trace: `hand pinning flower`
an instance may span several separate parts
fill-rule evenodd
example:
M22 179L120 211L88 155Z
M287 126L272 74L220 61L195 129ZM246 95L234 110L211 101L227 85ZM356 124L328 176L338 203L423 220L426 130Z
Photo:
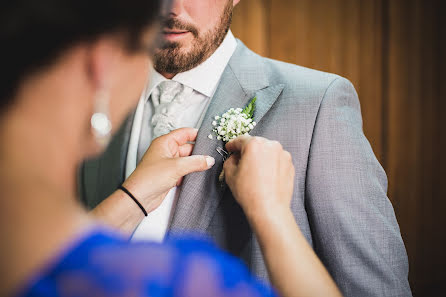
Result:
M217 140L223 140L225 143L239 136L249 134L250 131L256 126L256 122L253 121L253 116L255 108L256 96L250 102L244 109L238 108L231 108L221 116L216 116L212 124L214 128L212 130L215 134ZM208 139L213 139L214 137L211 133Z
M238 108L231 108L221 116L216 116L212 122L213 130L212 130L215 134L217 140L223 140L225 143L242 135L246 135L256 126L256 122L253 121L253 117L255 109L255 103L257 99L255 96L250 102L244 109ZM217 150L220 154L224 153L224 161L229 155L223 148L218 148ZM224 178L224 171L223 169L219 176L219 180L223 186ZM207 137L212 140L215 137L211 134Z

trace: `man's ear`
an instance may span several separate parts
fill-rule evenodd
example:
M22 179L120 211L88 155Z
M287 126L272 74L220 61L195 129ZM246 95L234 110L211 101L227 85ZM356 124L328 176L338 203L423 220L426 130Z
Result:
M91 44L88 51L87 66L88 75L92 85L93 89L97 90L109 87L108 83L109 84L111 80L112 73L116 63L116 60L119 50L117 43L110 39L103 38L96 41Z
M240 1L241 0L233 0L233 7L235 7Z

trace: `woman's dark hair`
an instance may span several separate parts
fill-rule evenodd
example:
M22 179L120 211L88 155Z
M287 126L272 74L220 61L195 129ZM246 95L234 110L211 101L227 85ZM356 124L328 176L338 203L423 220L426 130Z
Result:
M13 0L3 2L0 7L0 111L10 104L22 80L28 75L39 70L54 61L63 51L80 42L92 41L108 33L122 32L127 39L130 52L140 46L141 34L145 28L158 20L162 10L169 1L157 0Z

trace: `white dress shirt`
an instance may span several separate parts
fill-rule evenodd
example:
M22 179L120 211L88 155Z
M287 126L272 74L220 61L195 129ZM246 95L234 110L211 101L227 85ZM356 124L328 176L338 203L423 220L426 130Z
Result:
M192 95L184 99L189 103L182 112L179 119L180 127L190 127L199 128L210 101L215 92L223 72L236 48L237 43L231 31L229 31L223 42L213 54L208 59L198 66L188 71L176 75L171 79L194 89ZM173 187L169 192L160 206L145 217L136 229L131 240L149 240L162 242L168 228L178 195L177 187ZM126 169L126 179L135 170L137 161L137 153L145 103L149 99L152 92L160 82L168 80L152 68L152 74L148 83L141 97L137 107L132 128L127 156ZM152 105L152 116L154 110Z

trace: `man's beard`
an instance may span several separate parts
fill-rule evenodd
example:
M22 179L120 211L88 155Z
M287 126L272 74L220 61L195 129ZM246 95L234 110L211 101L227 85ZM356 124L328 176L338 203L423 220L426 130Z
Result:
M229 29L232 18L232 1L228 1L228 5L226 6L220 22L215 28L206 33L201 37L199 36L199 32L195 27L181 22L174 18L167 19L164 24L166 28L182 30L188 30L194 37L191 50L184 53L179 42L167 42L160 48L156 50L154 57L154 67L158 72L165 73L175 74L187 71L199 65L213 54L223 41Z

